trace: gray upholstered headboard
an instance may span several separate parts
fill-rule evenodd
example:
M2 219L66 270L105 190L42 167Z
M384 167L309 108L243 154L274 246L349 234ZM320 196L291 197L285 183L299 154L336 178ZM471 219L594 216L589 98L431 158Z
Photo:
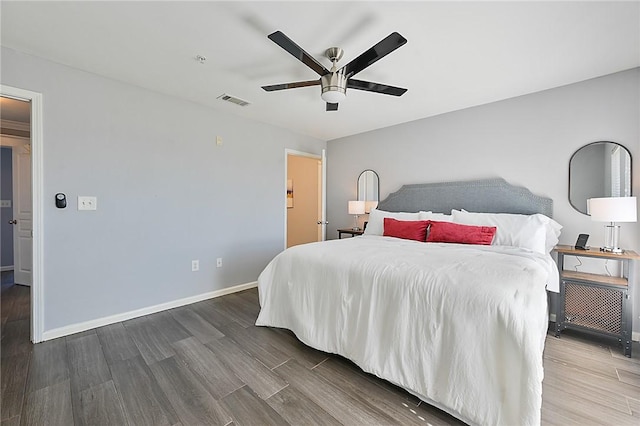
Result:
M435 183L404 185L396 192L392 193L378 204L378 209L393 212L408 212L429 211L448 214L453 209L462 209L473 212L530 214L541 213L551 218L553 211L553 203L552 199L535 195L525 188L510 185L504 179L497 178L493 179Z

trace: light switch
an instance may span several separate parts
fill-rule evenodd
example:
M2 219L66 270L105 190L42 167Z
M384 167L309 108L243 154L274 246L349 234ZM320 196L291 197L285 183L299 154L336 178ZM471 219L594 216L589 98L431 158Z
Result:
M219 146L223 145L223 140L221 136L216 136L216 144Z
M78 196L78 210L97 210L97 197L91 196Z
M0 208L11 208L12 206L12 200L0 200Z

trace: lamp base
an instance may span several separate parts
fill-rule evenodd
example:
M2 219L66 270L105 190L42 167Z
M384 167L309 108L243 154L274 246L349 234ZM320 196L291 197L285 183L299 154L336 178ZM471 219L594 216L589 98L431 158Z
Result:
M358 225L358 214L355 214L354 217L354 226L352 228L353 231L359 231L361 230L359 226Z
M624 250L620 248L606 247L601 247L600 250L601 251L610 253L615 254L620 254L624 253Z
M600 249L601 251L608 252L615 254L620 254L624 251L618 246L619 240L620 226L613 222L605 227L605 246Z

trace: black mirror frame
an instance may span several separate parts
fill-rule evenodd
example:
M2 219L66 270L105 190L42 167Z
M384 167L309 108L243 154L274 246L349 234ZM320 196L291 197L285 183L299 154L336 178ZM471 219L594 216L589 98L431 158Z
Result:
M608 143L620 146L629 155L630 161L631 176L633 176L633 158L630 151L623 145L619 143L611 141L606 141L602 140L589 143L577 149L571 156L569 160L568 175L568 192L567 194L570 205L578 212L585 215L590 216L587 212L583 212L577 207L573 203L571 196L571 165L576 154L586 147L598 144ZM631 178L630 183L630 193L633 194L633 178Z
M374 174L377 180L377 200L369 200L372 201L380 201L380 180L379 176L377 172L371 169L364 169L359 175L357 179L357 195L356 199L360 201L360 189L359 180L362 175L366 172L370 171Z

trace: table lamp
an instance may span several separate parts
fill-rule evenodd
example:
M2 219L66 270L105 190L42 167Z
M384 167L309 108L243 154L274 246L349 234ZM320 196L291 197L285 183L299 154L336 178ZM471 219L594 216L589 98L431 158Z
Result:
M364 214L365 214L365 201L348 201L348 213L354 215L354 222L355 226L352 229L355 231L359 231L360 229L358 226L358 216Z
M637 197L606 197L604 198L592 198L588 200L588 206L592 221L609 222L611 223L605 227L605 246L600 249L603 251L622 254L623 250L619 247L619 241L620 225L616 225L616 222L637 222Z

